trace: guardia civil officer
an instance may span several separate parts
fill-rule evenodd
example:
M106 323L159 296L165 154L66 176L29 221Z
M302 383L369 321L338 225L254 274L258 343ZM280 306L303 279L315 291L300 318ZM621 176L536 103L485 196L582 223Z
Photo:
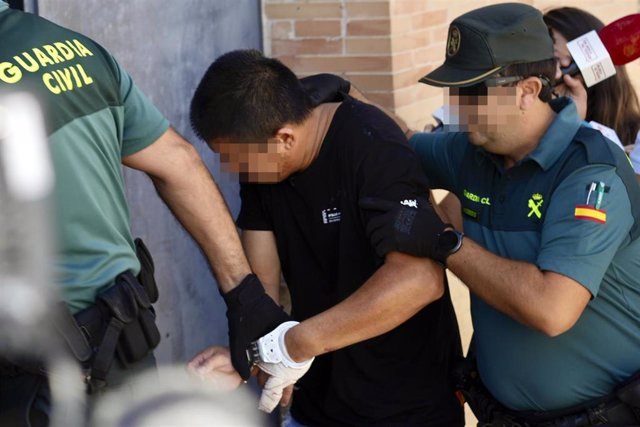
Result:
M56 176L55 194L60 242L55 264L58 288L72 318L63 332L84 367L89 390L94 392L104 386L117 385L132 373L154 364L152 351L160 338L148 305L156 297L148 270L142 272L132 236L121 164L146 172L171 210L203 249L215 273L228 305L232 357L235 367L246 378L250 375L245 350L249 342L268 332L288 317L267 295L256 277L252 275L233 222L219 190L194 148L172 129L167 121L134 84L130 76L103 47L86 37L36 16L9 9L6 2L0 0L0 90L23 90L32 92L42 101L46 116L47 130ZM46 379L38 369L30 370L20 364L3 360L0 364L0 425L25 425L36 420L47 423L49 405L49 394ZM151 268L148 255L141 249L141 259Z
M415 134L410 140L426 173L437 187L454 192L461 201L465 235L443 224L434 228L433 210L394 205L378 200L362 201L369 209L387 210L387 218L371 226L386 249L437 258L462 280L471 290L474 349L480 383L466 379L467 395L482 425L519 426L640 425L640 309L640 245L639 236L640 192L626 155L597 131L584 126L570 98L552 99L551 87L556 67L552 41L539 11L525 4L506 3L475 9L455 19L450 25L444 64L421 79L423 83L447 89L450 107L458 118L458 132Z

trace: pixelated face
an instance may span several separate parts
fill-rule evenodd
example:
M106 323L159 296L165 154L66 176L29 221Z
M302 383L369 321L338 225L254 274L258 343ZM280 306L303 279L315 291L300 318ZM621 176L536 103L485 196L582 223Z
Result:
M565 68L570 66L573 60L567 46L568 41L562 34L552 28L551 30L554 42L554 57L558 60L556 70L555 78L558 80L562 78L561 67ZM565 84L561 83L554 88L554 92L559 95L571 95L569 90ZM572 77L582 80L583 79L580 72Z
M572 58L567 46L568 41L562 34L552 28L551 31L554 42L554 55L558 60L558 64L555 77L557 79L561 78L561 74L560 67L567 67L572 63Z
M275 138L271 138L266 141L257 142L239 141L226 138L221 138L210 141L209 145L220 157L222 170L229 173L238 173L241 182L258 183L274 183L282 181L286 177L283 172L284 166L284 159L280 148L282 145L281 141Z
M449 116L444 120L450 123L451 131L479 132L491 134L500 131L502 127L509 125L519 113L517 105L517 87L509 86L487 87L483 83L469 87L451 88L445 88L445 110Z

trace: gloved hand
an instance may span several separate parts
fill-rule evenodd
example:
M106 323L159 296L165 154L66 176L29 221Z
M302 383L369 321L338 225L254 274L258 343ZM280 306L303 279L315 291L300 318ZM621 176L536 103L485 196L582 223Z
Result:
M360 208L384 212L372 218L367 225L367 232L375 249L379 256L384 256L391 251L400 251L411 255L430 258L444 264L444 255L438 252L437 237L447 228L453 226L443 223L428 199L420 196L416 200L417 207L412 206L377 198L365 197L359 200Z
M290 316L267 295L261 283L254 273L246 276L240 284L223 296L227 306L227 314L229 329L229 343L232 363L234 367L245 381L250 377L251 363L248 358L247 351L249 344L284 322L290 320Z
M351 86L350 82L336 75L325 73L310 76L300 79L303 87L310 97L312 101L312 106L315 107L323 103L334 102L338 102L343 100L342 94L348 94L350 90Z
M284 338L287 331L299 323L294 321L290 321L280 325L273 331L258 340L258 347L261 361L257 364L259 368L270 375L264 386L259 403L259 409L268 413L272 412L273 410L281 400L283 391L286 387L293 384L309 370L314 358L309 359L303 362L296 362L292 360L287 351Z

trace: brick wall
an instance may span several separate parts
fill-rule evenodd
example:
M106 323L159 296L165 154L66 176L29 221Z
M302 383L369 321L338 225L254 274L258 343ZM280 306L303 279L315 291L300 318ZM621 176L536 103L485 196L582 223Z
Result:
M415 128L420 129L430 122L430 113L442 104L442 90L417 83L417 79L442 63L444 59L444 48L448 25L451 20L468 10L500 1L482 0L263 0L264 46L266 54L280 59L301 76L322 72L337 73L349 79L373 101L393 110ZM606 23L628 14L640 11L640 0L562 0L532 0L523 2L542 9L560 6L575 6L588 10ZM636 87L640 87L640 60L628 66L631 77L635 78Z

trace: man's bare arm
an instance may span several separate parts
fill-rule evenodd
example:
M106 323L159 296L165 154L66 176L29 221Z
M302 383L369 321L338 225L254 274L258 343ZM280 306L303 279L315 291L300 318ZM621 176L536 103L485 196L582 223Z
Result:
M396 252L388 253L385 263L367 282L353 294L337 305L305 321L288 331L285 337L286 347L293 360L300 361L354 344L390 331L414 315L428 304L440 298L444 291L444 273L442 268L433 261L414 257Z
M159 194L180 222L201 247L207 257L222 291L227 292L241 282L245 276L251 272L246 258L243 252L238 233L227 206L214 180L194 148L176 132L170 128L154 143L138 152L123 158L123 164L146 173L150 176Z
M281 272L280 260L277 251L276 241L273 232L269 231L244 230L241 235L243 246L251 267L254 272L260 279L267 293L275 302L279 304L279 295Z
M459 252L448 257L447 262L448 268L454 273L468 286L471 291L488 304L494 307L520 322L551 336L559 335L572 327L581 315L591 297L590 292L576 281L557 273L540 271L536 265L530 263L512 260L495 255L481 247L470 239L466 238Z

